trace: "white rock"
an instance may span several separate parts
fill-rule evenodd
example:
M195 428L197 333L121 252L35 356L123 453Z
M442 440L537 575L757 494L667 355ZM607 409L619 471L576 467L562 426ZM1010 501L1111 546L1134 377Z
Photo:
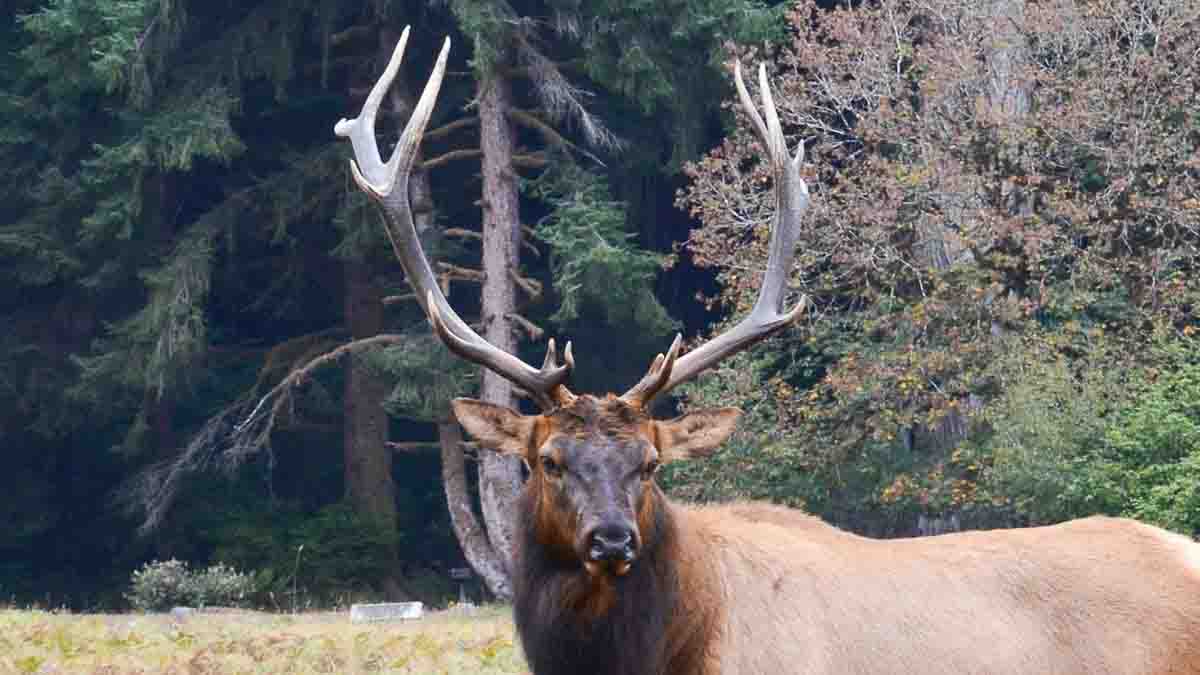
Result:
M350 620L355 623L422 619L424 611L423 602L405 602L403 603L387 603L355 604L350 607Z

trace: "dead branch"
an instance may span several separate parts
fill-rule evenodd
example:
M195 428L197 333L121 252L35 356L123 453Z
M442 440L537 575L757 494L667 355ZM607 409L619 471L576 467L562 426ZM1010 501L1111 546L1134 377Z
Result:
M462 228L448 228L444 231L444 235L451 237L464 238L468 238L478 240L482 240L482 233Z
M395 451L407 453L417 451L421 451L440 447L437 441L429 441L397 442L389 441L385 443L386 447Z
M311 359L301 367L294 370L255 403L253 398L243 397L210 418L177 457L158 463L121 487L114 499L129 512L141 513L143 519L138 531L145 533L152 531L162 523L177 495L184 479L192 473L217 468L232 471L258 452L266 451L268 465L273 466L275 461L270 441L278 417L292 401L291 390L305 381L318 369L348 354L400 343L410 338L401 335L385 334L348 343Z
M458 130L478 125L478 117L466 117L454 121L432 130L425 132L423 140L431 140L440 138L451 134Z
M291 338L272 347L268 350L252 391L259 391L279 370L294 368L296 363L308 361L316 355L328 350L335 337L345 333L345 328L340 325L335 327Z
M446 236L464 239L472 239L478 241L482 241L482 234L473 230L455 227L446 229L444 233ZM541 258L541 251L528 240L528 237L535 237L533 229L526 225L521 226L523 235L521 243L527 251L537 258Z
M533 228L527 225L521 224L521 230L522 234L521 241L522 245L526 247L537 258L541 259L541 251L530 241L538 238Z
M529 169L541 169L549 164L549 160L544 152L539 151L530 153L520 153L512 155L512 163L514 167Z
M139 533L146 534L157 528L164 520L186 477L193 473L217 467L227 447L237 420L241 418L249 407L250 399L243 398L209 418L178 456L159 462L125 482L115 493L114 502L130 515L140 515L142 521L138 528Z
M479 148L470 148L453 150L438 156L425 160L420 163L420 168L427 171L449 163L453 161L477 158L481 156L482 152Z
M513 282L519 286L531 299L540 297L543 290L543 286L541 282L535 279L521 276L517 271L510 269L509 275Z
M329 40L331 46L337 47L349 42L367 39L374 35L375 27L370 25L355 25L330 35Z
M517 109L511 109L507 112L513 121L537 132L549 145L574 150L578 149L576 145L564 137L549 125L541 120L536 115L526 111Z
M437 264L441 272L449 279L459 281L466 281L476 283L483 283L485 280L485 275L483 271L457 266L452 264L439 261Z
M386 443L387 447L395 451L406 453L439 448L441 444L439 440L427 441L395 442L390 441ZM479 446L477 442L464 440L459 443L460 447L468 451L477 451Z
M529 320L518 314L509 312L506 316L520 327L526 334L531 341L540 341L545 333L544 329L538 326Z

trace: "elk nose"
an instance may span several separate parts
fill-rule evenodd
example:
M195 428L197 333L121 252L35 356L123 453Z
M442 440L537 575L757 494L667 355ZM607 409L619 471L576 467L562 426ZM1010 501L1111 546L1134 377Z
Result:
M633 557L633 533L629 528L622 525L604 525L593 531L589 539L589 555L592 561L630 561Z

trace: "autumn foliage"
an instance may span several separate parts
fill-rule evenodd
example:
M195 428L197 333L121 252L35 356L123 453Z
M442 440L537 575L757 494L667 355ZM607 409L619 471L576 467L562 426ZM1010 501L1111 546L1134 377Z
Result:
M911 514L961 514L985 523L1070 516L1027 510L1029 485L994 480L1024 455L997 455L997 440L1018 424L1063 424L1062 418L1030 416L1022 405L1075 406L1081 430L1095 428L1101 446L1107 428L1161 372L1190 359L1200 285L1200 5L1169 0L1023 3L1004 0L854 3L828 12L805 0L790 15L793 39L775 54L741 53L744 62L768 58L779 106L794 143L804 140L816 186L791 283L814 299L816 309L798 329L759 350L735 372L692 391L697 399L740 397L751 409L763 455L735 449L725 458L743 471L712 474L718 488L700 488L703 469L679 476L680 490L762 494L800 502L850 525L877 532L911 531ZM725 143L688 168L692 181L678 202L704 222L688 244L698 260L717 269L724 289L716 299L738 314L754 295L766 253L769 175L744 118ZM1033 433L1028 452L1070 454ZM1014 399L1013 392L1046 380L1043 398ZM1083 500L1074 511L1125 509Z

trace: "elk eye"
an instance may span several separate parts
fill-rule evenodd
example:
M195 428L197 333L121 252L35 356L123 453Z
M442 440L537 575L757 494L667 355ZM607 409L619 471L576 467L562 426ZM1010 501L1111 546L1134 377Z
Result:
M552 477L559 477L562 473L562 467L551 457L541 457L541 464L543 471Z

